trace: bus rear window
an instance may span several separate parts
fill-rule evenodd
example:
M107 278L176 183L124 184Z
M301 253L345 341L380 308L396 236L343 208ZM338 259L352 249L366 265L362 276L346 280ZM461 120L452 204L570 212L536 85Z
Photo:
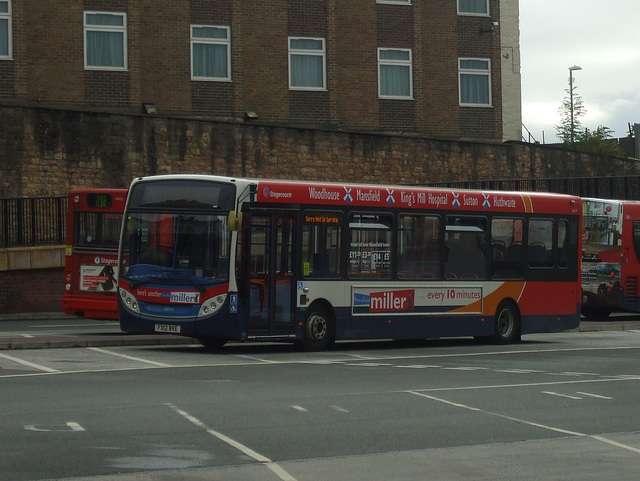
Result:
M116 213L92 212L76 212L75 217L74 246L98 247L103 246L117 248L118 244L122 220L122 214Z

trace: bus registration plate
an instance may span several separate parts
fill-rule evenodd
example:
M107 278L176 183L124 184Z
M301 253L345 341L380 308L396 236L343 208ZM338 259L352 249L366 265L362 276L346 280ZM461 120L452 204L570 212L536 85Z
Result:
M156 324L155 327L155 332L180 333L181 332L180 325L164 324Z

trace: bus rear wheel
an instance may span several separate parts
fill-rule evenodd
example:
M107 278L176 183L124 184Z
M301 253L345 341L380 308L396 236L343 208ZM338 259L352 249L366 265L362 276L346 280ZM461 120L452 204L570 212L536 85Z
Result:
M520 315L516 305L513 302L505 300L499 304L496 314L496 324L493 339L496 344L509 344L519 342L521 337L520 328Z
M305 321L304 332L304 338L302 342L302 346L306 351L313 352L321 351L326 349L332 340L332 318L327 308L320 305L310 307Z

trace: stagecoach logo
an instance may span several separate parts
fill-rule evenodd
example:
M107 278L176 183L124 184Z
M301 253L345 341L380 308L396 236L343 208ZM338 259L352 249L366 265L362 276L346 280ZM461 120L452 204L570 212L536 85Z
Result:
M414 310L415 304L415 290L406 290L386 291L370 293L369 295L357 293L354 293L354 306L369 307L369 312L376 313L392 312L409 311Z
M283 198L291 198L293 193L289 192L278 192L272 191L267 187L266 186L263 190L263 194L265 198L276 198L274 199Z
M115 266L117 263L117 259L112 259L102 258L98 256L97 255L94 259L94 263L97 265L105 265L110 266L108 265Z
M489 209L491 206L489 199L490 198L489 194L483 194L484 200L483 205L484 209Z
M458 198L460 194L459 193L457 194L452 192L453 197L453 201L452 205L454 208L458 208L460 206L460 202Z
M353 200L351 194L351 188L344 187L346 193L344 197L344 200L346 204L350 204Z
M386 189L388 193L387 202L389 205L393 205L395 202L395 200L393 196L394 190L391 190L388 188Z

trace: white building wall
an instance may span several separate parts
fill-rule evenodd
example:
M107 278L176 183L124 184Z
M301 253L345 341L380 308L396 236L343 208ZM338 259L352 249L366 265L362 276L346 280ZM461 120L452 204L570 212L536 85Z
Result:
M519 16L519 0L500 0L500 24L499 28L501 44L501 58L503 126L503 141L515 140L522 141L522 118L520 45Z

